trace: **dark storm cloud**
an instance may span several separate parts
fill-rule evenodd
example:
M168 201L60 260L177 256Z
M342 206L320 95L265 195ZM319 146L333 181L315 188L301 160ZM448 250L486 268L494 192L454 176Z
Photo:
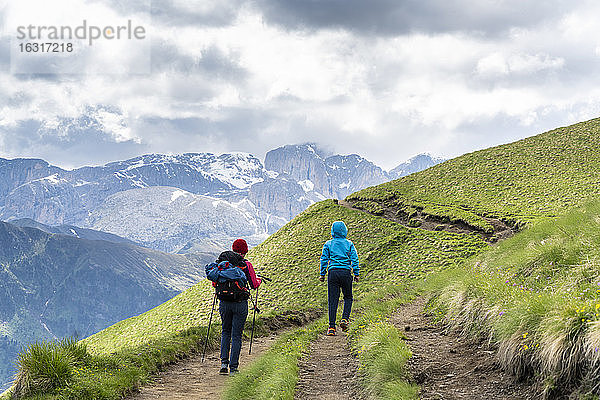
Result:
M476 31L489 35L494 35L514 27L526 27L536 25L543 21L557 18L572 3L564 0L552 0L541 2L515 0L503 1L479 0L310 0L303 1L294 0L258 0L258 6L268 20L284 27L293 29L302 28L316 29L325 28L341 28L361 33L390 36L416 32L435 33L465 31L471 32Z

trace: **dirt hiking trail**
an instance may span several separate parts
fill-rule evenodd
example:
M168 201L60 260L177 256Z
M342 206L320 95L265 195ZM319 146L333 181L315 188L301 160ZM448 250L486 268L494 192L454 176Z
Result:
M339 329L336 336L327 336L323 333L311 344L309 352L299 363L300 370L299 379L296 387L295 400L358 400L364 398L360 391L357 377L358 361L352 354L348 348L346 334Z
M130 400L151 400L162 399L185 400L214 400L220 398L225 386L226 380L230 377L219 374L220 363L219 350L207 354L205 360L201 363L201 354L195 354L190 357L168 367L166 371L158 375L153 382L141 388L137 393L126 398ZM252 354L248 355L249 342L243 342L240 358L240 369L244 368L261 355L275 342L278 336L273 335L253 339Z
M485 344L474 344L454 333L446 333L442 327L433 323L431 318L424 316L425 298L421 297L403 307L392 315L392 323L404 333L413 355L408 362L409 370L417 384L421 387L420 398L426 400L440 399L449 400L457 399L480 400L515 400L519 399L528 400L537 399L538 397L532 386L526 383L518 383L509 375L503 372L495 362L495 352Z

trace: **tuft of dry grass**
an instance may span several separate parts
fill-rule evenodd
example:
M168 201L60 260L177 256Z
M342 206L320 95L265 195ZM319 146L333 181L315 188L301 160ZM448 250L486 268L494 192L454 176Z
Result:
M545 383L544 395L550 397L574 390L583 395L600 395L600 262L600 228L597 221L600 214L600 203L593 203L581 210L577 210L551 221L539 223L481 254L457 269L428 277L428 286L434 293L429 310L450 328L477 340L486 340L497 347L498 362L504 369L520 379L535 378Z

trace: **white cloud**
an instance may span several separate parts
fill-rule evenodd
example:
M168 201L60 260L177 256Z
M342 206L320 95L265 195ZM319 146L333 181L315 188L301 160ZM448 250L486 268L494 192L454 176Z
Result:
M477 63L476 70L479 75L486 77L505 76L511 74L530 74L539 72L545 70L554 70L562 68L566 62L563 57L552 57L546 54L513 54L506 56L498 52L495 52L480 59Z
M518 28L494 29L495 35L478 35L469 30L427 30L422 18L419 31L380 35L345 28L352 21L311 29L274 24L249 3L236 7L216 1L186 2L157 2L159 9L181 14L154 18L152 25L154 57L152 74L132 75L91 74L25 78L3 74L0 83L0 126L6 133L32 117L50 127L63 117L75 118L96 105L108 105L120 112L97 115L107 129L108 141L137 144L153 152L248 150L260 154L273 147L289 142L319 141L339 152L357 152L388 168L416 153L428 151L448 156L530 135L549 128L596 116L600 108L600 91L593 88L600 77L600 26L595 22L600 6L588 1L572 2L566 14L552 14L549 9L529 25L523 17ZM203 22L173 25L186 14L214 16L216 23ZM105 14L112 19L116 9ZM108 8L106 2L94 6Z

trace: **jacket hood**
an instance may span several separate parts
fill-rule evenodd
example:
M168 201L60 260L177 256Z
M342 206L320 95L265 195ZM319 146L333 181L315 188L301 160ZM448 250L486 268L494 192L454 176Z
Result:
M332 224L331 230L331 234L333 238L346 238L348 230L344 222L340 221L337 221Z

